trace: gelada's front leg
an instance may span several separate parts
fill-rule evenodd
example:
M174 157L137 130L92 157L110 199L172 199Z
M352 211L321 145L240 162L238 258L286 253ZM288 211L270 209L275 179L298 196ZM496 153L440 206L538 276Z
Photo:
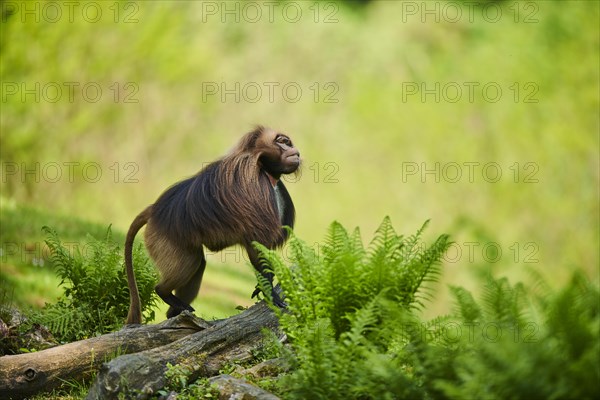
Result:
M256 249L251 245L247 245L246 248L249 258L254 268L269 282L271 289L271 296L273 303L277 306L281 308L287 307L287 304L282 300L280 296L275 290L273 286L274 273L266 271L265 266L261 265ZM258 284L252 294L251 298L257 297L261 290Z

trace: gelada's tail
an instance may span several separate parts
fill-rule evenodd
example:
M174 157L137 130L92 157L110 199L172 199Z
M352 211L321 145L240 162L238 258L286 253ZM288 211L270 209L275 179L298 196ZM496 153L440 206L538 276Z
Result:
M149 206L135 218L130 227L127 234L125 244L125 257L126 271L130 296L130 307L127 319L127 324L140 324L142 316L141 313L141 306L138 288L137 285L133 268L132 251L134 239L139 230L147 223L150 217L153 206Z

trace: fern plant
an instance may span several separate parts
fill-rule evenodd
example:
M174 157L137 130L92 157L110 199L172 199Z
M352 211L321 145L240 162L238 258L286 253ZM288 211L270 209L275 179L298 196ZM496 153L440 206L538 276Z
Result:
M570 282L558 290L553 290L543 281L537 281L537 287L543 287L542 291L526 290L522 284L511 286L505 278L499 279L488 277L480 302L476 302L471 294L460 288L451 288L456 302L456 310L453 317L464 326L462 337L458 338L462 350L450 364L456 372L456 379L449 380L428 375L428 380L443 391L446 398L527 399L533 398L556 399L592 399L600 396L600 363L600 293L597 285L590 282L580 272L575 272Z
M289 398L334 399L361 398L393 398L399 395L413 397L422 391L412 377L413 373L398 355L402 336L398 326L403 324L415 309L420 308L427 297L426 285L436 281L439 274L439 261L449 245L448 236L442 235L429 247L421 246L421 236L428 222L414 235L406 237L397 234L387 216L380 225L368 247L363 246L360 231L356 229L350 233L340 224L335 222L330 226L321 255L293 235L288 242L292 255L292 267L288 268L278 254L256 244L264 261L273 268L285 294L288 307L286 312L279 312L281 326L291 340L295 355L293 361L297 369L282 382Z
M554 290L539 277L532 289L520 283L512 284L505 278L485 277L479 300L462 287L449 287L456 306L451 314L423 322L415 311L423 306L440 271L438 261L450 243L444 234L427 247L420 244L424 226L415 234L406 238L395 233L387 217L379 227L368 247L363 247L358 228L350 233L337 223L331 224L321 254L292 235L289 242L292 257L290 268L276 253L258 245L263 261L272 267L284 291L288 308L282 311L275 307L282 328L290 340L292 352L287 352L294 371L280 379L280 394L289 399L507 399L594 399L600 396L600 292L598 287L578 272L562 289Z
M65 294L54 304L47 304L44 309L32 316L33 321L46 325L58 340L65 341L79 340L112 331L121 327L128 313L129 296L121 248L113 241L110 226L103 240L96 239L88 235L85 247L69 250L61 241L56 231L48 227L42 228L47 236L45 241L51 253L50 259L61 282ZM155 271L140 245L134 249L133 258L144 316L147 321L154 319L154 308L157 299L153 289L157 279Z

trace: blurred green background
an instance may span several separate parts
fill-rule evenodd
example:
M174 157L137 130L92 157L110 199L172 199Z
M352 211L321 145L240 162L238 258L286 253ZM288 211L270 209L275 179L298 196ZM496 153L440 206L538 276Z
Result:
M578 266L597 279L599 260L599 3L586 1L422 2L381 1L363 2L252 2L151 1L145 2L3 2L0 46L2 91L0 124L2 280L5 300L37 307L59 295L43 244L41 225L52 225L66 239L80 244L87 231L100 237L110 223L120 238L134 217L169 185L198 171L202 166L227 152L242 134L261 123L291 134L303 157L302 175L286 179L297 209L296 234L310 243L320 242L330 221L337 220L349 228L359 226L366 241L385 215L390 215L396 229L409 235L430 218L429 238L446 231L456 243L448 253L439 294L427 313L446 312L447 282L473 288L473 276L490 272L517 280L526 278L528 267L537 269L552 282L560 283ZM233 314L235 304L247 305L255 282L248 264L236 250L211 256L202 292L194 305L204 317Z

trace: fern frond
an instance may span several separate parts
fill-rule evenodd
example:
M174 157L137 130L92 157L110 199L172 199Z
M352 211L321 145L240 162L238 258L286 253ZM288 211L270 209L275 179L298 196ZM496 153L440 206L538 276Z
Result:
M366 341L366 333L371 329L373 329L379 318L378 311L378 307L381 300L381 296L376 296L364 306L348 317L350 324L350 329L339 338L348 346L352 346L352 347L364 345Z
M363 245L360 229L357 226L350 237L350 244L356 258L363 259L366 255L366 251Z
M450 245L448 235L440 235L430 247L423 250L411 257L412 261L408 266L406 276L407 283L409 284L407 296L405 300L409 306L414 302L416 306L423 307L423 301L431 297L432 286L437 282L441 273L441 265L440 261L443 255ZM426 223L411 241L413 247L419 237L422 233Z
M73 255L69 254L68 250L63 246L57 232L53 229L47 226L41 227L46 236L45 242L50 250L50 260L58 275L61 279L61 284L68 282L73 285L80 275L82 266L76 260Z
M364 282L364 287L365 297L368 298L375 296L385 288L393 285L395 272L398 269L400 261L400 252L402 244L402 237L398 236L393 228L389 217L385 217L375 233L366 253L367 257L364 269L361 272L361 278Z
M404 242L402 249L402 257L405 262L411 261L414 256L419 252L420 248L420 240L423 233L431 220L426 220L423 224L421 228L414 234L409 236Z
M393 227L389 216L386 216L376 231L374 237L369 245L368 251L371 262L378 262L384 259L388 260L390 262L394 263L399 256L402 243L402 236L397 235Z
M382 222L376 230L373 238L369 246L369 251L372 252L379 248L386 248L391 246L397 237L397 235L392 225L391 220L389 216L385 216Z
M345 254L350 246L350 239L347 231L339 222L335 221L329 227L323 248L323 262L326 264L333 264L341 255Z
M524 309L523 299L525 294L524 289L522 284L518 284L513 289L506 278L495 279L489 276L482 294L483 306L488 318L493 321L513 326L517 326L523 324L523 307Z
M265 273L274 273L288 284L293 281L293 280L283 262L277 253L273 250L269 249L257 242L251 243L258 252L259 262ZM259 272L255 270L258 286L264 295L268 303L272 306L272 290L273 288L271 282Z
M450 290L455 299L455 314L460 316L464 322L471 323L477 320L481 317L482 313L481 309L474 299L471 293L465 289L461 287L453 286L449 286Z
M264 277L260 272L256 271L255 270L255 275L257 279L258 286L265 297L265 300L271 305L273 305L272 296L272 289L273 289L272 285L267 278Z

